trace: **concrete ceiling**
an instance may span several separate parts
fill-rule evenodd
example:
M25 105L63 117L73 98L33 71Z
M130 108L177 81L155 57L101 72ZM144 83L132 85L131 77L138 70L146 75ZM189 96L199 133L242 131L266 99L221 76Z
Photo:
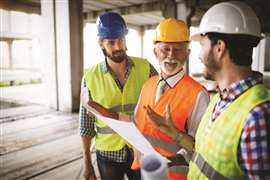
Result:
M114 0L110 1L106 0L84 0L83 3L83 7L84 19L89 22L95 22L97 16L107 11L112 11L120 13L124 18L129 25L140 26L154 25L158 24L160 20L164 18L162 14L162 10L161 6L163 5L164 1L165 0Z
M129 25L133 25L139 27L152 28L157 25L160 20L173 14L171 11L173 11L172 4L181 3L185 3L187 9L192 10L193 14L190 20L192 25L196 25L199 23L200 19L207 9L212 6L212 5L225 0L83 0L83 10L84 20L88 22L95 22L97 16L104 12L109 11L120 12ZM258 16L262 24L262 32L270 32L270 0L241 0L248 4L254 9ZM11 10L15 10L22 11L30 13L40 13L40 0L0 0L0 8Z

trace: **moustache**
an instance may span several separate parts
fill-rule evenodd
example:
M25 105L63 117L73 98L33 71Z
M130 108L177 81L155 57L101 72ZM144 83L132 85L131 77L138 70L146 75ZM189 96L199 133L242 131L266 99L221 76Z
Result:
M122 55L125 54L125 51L121 50L116 50L118 51L113 51L112 54L116 56Z
M178 63L180 62L174 59L166 59L161 62L166 63Z

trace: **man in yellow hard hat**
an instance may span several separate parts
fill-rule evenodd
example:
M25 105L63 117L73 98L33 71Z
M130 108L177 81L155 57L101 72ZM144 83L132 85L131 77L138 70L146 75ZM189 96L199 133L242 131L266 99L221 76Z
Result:
M192 147L192 144L186 144L186 142L178 142L178 132L182 131L193 137L194 137L201 118L207 107L209 100L208 92L197 82L185 73L183 66L188 59L190 53L189 46L189 31L187 25L182 21L172 18L162 20L155 30L154 45L154 53L160 65L160 74L152 77L144 83L138 103L135 115L135 122L138 128L156 150L162 155L171 160L169 167L169 179L186 179L187 167L184 158L177 153L179 152L184 156L190 152L183 151L181 147L183 145ZM170 111L174 126L167 132L161 131L158 126L154 126L150 119L165 121L166 109ZM139 163L138 159L133 162L133 168L139 168Z

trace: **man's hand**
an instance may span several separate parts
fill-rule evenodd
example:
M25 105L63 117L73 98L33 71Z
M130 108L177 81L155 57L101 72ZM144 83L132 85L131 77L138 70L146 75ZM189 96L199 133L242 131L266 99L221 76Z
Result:
M133 147L132 150L133 148L134 158L135 159L136 159L140 161L141 159L144 155L144 154L140 152L140 151Z
M149 118L155 127L172 138L176 137L179 132L175 127L173 124L170 111L170 108L167 104L166 108L166 112L164 117L158 114L157 114L149 105L144 107L145 111L146 109L146 113Z
M178 130L174 125L172 121L172 119L169 105L167 105L166 108L165 116L164 117L158 114L149 106L144 107L145 110L147 115L155 127L172 138L173 140L178 142L180 146L187 150L190 154L191 153L193 152L194 142L194 138L185 133Z
M95 102L90 100L87 105L93 108L103 116L115 119L119 119L119 117L118 113L111 111L110 110Z

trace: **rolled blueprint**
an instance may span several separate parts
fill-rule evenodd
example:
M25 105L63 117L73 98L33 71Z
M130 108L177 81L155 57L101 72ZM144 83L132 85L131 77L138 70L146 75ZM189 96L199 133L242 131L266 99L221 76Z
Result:
M141 164L141 171L142 179L145 180L168 180L168 171L167 160L161 156L160 156L156 154L149 154L142 157L142 158L140 162Z

